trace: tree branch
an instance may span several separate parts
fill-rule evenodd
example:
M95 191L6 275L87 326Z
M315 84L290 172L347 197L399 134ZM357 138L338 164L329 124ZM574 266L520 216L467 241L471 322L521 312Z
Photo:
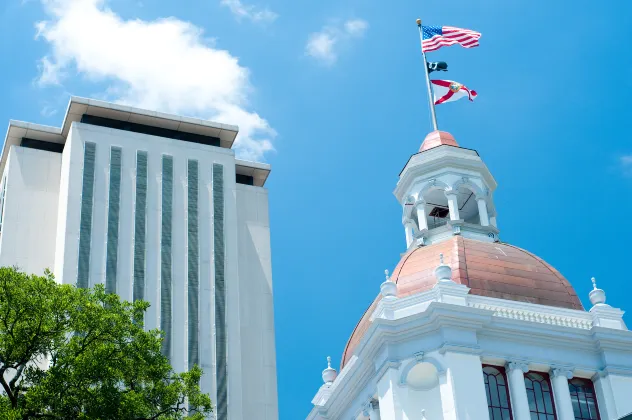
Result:
M12 391L12 390L6 382L4 376L5 371L6 373L6 368L2 368L1 370L0 368L0 383L4 389L11 403L13 409L17 408L17 398Z

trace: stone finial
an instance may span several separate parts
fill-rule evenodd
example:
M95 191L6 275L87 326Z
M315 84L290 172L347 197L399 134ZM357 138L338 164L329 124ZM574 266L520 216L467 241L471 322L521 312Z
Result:
M425 415L426 410L424 409L422 409L421 412L421 420L427 420L426 416Z
M596 281L597 280L593 277L591 280L593 284L593 289L589 294L589 298L593 306L598 305L604 305L606 301L606 295L604 290L597 288Z
M326 386L327 385L331 385L336 378L337 376L337 371L331 367L331 357L329 356L327 357L328 367L322 371L322 378Z
M439 256L440 261L440 265L435 268L434 273L435 277L436 277L438 282L441 283L452 282L452 270L450 266L444 263L444 255L441 253Z
M397 297L397 284L392 281L389 276L389 271L385 269L385 280L380 286L381 293L384 299L393 299Z

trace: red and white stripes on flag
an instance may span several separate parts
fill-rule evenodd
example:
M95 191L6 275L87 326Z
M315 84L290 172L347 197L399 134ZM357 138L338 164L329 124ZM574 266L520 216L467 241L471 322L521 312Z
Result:
M457 100L467 96L471 102L475 99L477 95L476 91L468 89L467 87L457 82L446 80L430 80L433 86L434 100L434 104L436 105Z
M443 46L448 46L456 44L459 44L465 48L472 48L478 46L481 33L471 30L447 26L422 26L422 51L424 53L437 50Z

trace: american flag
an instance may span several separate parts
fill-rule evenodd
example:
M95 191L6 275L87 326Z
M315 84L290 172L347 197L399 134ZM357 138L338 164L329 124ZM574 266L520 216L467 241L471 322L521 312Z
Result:
M459 44L465 48L470 48L477 47L479 44L478 40L481 36L481 33L475 31L447 26L440 27L438 26L422 26L422 52L428 52L437 50L443 46L448 46L456 44Z

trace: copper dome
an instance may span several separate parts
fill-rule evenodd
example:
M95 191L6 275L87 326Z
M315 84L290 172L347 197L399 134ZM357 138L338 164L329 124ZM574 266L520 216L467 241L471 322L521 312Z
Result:
M422 152L427 150L433 148L443 145L447 145L456 147L460 147L459 146L454 137L450 133L443 131L436 130L428 134L424 140L418 152Z
M455 236L449 240L429 246L417 248L405 254L393 272L391 279L398 284L398 297L403 297L430 290L437 283L433 273L439 262L439 254L444 253L445 263L450 265L453 271L452 278L456 283L464 284L471 288L470 294L572 309L583 309L581 302L569 282L554 268L538 257L526 251L508 244L486 242ZM371 324L369 317L380 298L379 294L357 325L347 344L342 357L341 368L348 362L355 348Z

